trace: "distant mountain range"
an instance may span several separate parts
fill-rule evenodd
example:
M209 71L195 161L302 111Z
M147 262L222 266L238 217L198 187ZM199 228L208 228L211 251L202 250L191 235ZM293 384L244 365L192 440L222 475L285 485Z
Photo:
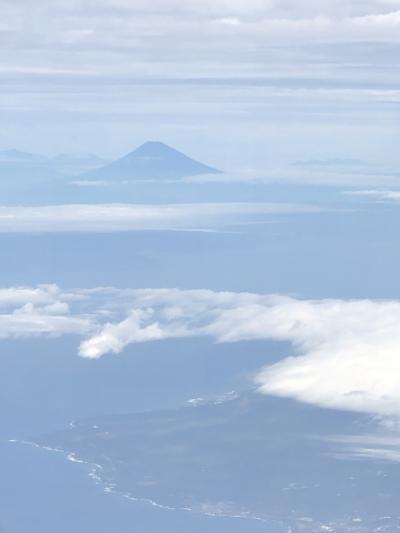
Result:
M107 161L89 154L77 155L61 154L55 157L51 158L18 150L5 150L0 152L0 178L5 179L21 179L27 181L34 179L48 179L61 178L70 175L78 175L90 171L107 163Z
M77 155L61 154L52 158L17 150L0 151L0 179L22 179L26 180L39 179L51 179L78 176L85 180L160 180L177 179L189 176L220 173L218 169L208 166L193 159L161 142L147 142L120 159L110 162L90 154Z
M103 166L107 164L108 160L104 159L92 154L72 154L62 153L50 160L57 170L65 174L74 175L78 175L95 169Z
M34 165L43 165L47 164L49 160L45 157L40 155L30 153L17 150L6 150L0 152L0 165L18 165L22 166L27 165L27 166Z

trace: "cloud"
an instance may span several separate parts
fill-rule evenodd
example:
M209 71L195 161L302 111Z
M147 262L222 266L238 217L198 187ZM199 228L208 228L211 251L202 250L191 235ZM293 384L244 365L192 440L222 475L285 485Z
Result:
M35 288L0 288L0 306L21 305L27 302L36 305L46 305L54 302L54 295L58 295L59 291L58 287L54 285L42 285Z
M391 202L400 202L400 191L388 190L376 190L370 189L372 190L366 190L346 191L346 194L354 196L358 196L368 198L379 201L386 202L384 201Z
M56 336L68 334L82 335L87 334L94 327L89 318L85 316L75 316L70 313L70 303L78 301L81 297L77 294L63 293L56 285L41 285L35 288L21 287L0 289L0 338L6 338L13 337L17 338L41 335Z
M399 449L400 441L396 434L398 434L398 427L394 431L388 432L386 427L386 433L380 434L344 435L332 436L325 440L334 444L334 451L330 454L337 459L370 459L382 461L396 462L400 462L400 454ZM395 428L389 428L392 430Z
M220 343L271 339L289 343L288 356L279 362L260 370L255 379L261 393L290 398L324 407L371 413L387 417L399 417L400 410L400 301L346 300L302 300L285 296L194 290L162 289L124 289L104 288L64 291L52 285L33 288L8 288L0 292L0 338L74 334L80 337L79 355L89 359L98 359L110 353L119 354L132 344L155 341L171 338L208 337Z
M369 26L377 28L381 26L388 28L400 26L400 11L393 11L395 12L374 14L367 15L360 17L355 18L354 21L356 24Z
M82 343L80 347L80 353L83 357L91 359L96 359L107 353L121 353L125 347L131 343L145 342L159 340L169 337L182 337L176 330L174 332L165 330L156 322L149 323L153 314L152 310L137 309L131 312L128 318L116 324L109 323L102 327L99 333Z
M240 19L236 17L227 17L223 18L219 18L214 21L218 24L229 26L239 26L241 23Z
M125 13L140 14L146 13L151 15L159 13L177 17L188 15L203 15L211 17L217 14L226 16L234 14L248 16L261 14L273 18L289 17L296 19L323 15L333 17L342 17L361 16L376 13L388 13L393 9L393 5L399 4L398 0L367 0L363 1L353 0L333 0L321 3L316 0L289 0L285 1L277 0L187 0L184 4L178 0L153 0L149 3L142 0L136 0L132 2L128 0L101 0L92 5L84 0L50 2L50 0L43 0L39 6L31 10L32 13L42 15L48 10L61 10L66 14L78 13L82 16L89 15L99 15L113 12L117 15L121 12ZM17 10L30 5L26 0L15 3L3 0L1 5Z
M106 181L100 180L76 180L71 182L71 185L74 185L78 187L87 187L89 188L106 187L110 185L110 183Z
M29 69L42 74L41 80L49 82L47 74L53 72L54 77L72 70L82 73L107 73L109 80L117 74L153 77L156 71L159 76L186 77L192 75L202 77L213 72L240 70L243 75L270 71L271 63L268 48L273 45L276 65L289 62L294 66L299 60L306 66L309 62L302 51L287 42L308 43L316 47L316 40L335 43L364 42L399 42L399 12L396 5L383 3L373 0L362 2L340 0L328 2L305 1L299 2L210 0L178 2L172 0L132 1L124 0L105 0L94 3L85 1L69 2L42 0L39 5L22 2L1 2L4 31L0 36L2 47L16 54L6 56L1 68ZM291 49L292 58L285 52L282 48ZM182 40L188 45L182 48Z
M264 218L276 215L314 213L322 212L324 210L316 206L298 204L270 203L199 203L195 204L167 204L163 205L141 204L90 204L24 207L0 207L0 232L53 232L57 231L74 232L94 232L152 230L205 230L238 224L257 218Z
M128 344L171 337L210 336L218 342L231 342L270 339L289 342L293 345L293 355L274 365L268 366L258 374L256 380L262 393L292 398L326 407L389 415L400 414L400 386L398 378L400 367L400 301L343 301L339 300L305 301L286 297L250 294L218 293L203 291L150 290L135 292L132 306L134 310L145 310L146 314L130 316L114 324L108 323L81 345L80 354L85 357L97 358L110 351L122 351Z
M385 186L391 187L398 183L400 177L389 169L373 167L374 165L358 164L329 165L320 160L319 164L311 165L296 165L276 167L258 171L254 170L239 172L228 172L217 175L205 175L186 178L185 181L191 183L255 183L264 184L278 183L353 187L370 186L374 187ZM388 192L384 193L373 190L368 191L350 191L345 194L377 197L382 194L387 196ZM392 191L391 195L397 194Z

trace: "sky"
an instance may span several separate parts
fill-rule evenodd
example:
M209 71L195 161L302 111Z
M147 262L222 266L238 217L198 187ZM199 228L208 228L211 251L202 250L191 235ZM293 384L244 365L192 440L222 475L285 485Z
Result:
M3 125L0 146L18 148L51 155L62 152L93 152L106 157L118 157L146 140L162 140L208 163L228 170L265 171L269 166L313 158L352 158L393 168L399 161L392 141L397 135L399 92L397 88L400 36L400 2L395 0L341 1L190 0L185 2L162 0L149 2L120 0L87 0L26 2L1 0L0 111Z

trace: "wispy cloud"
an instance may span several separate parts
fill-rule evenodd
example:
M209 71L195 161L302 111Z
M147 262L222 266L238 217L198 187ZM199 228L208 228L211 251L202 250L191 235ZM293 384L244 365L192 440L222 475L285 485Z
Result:
M400 191L390 190L377 190L372 189L368 190L364 190L346 191L346 194L354 196L364 197L365 198L369 198L376 201L389 202L400 202Z
M377 434L347 435L342 435L329 437L328 441L334 445L334 451L330 454L338 459L370 459L400 463L400 439L395 435L398 435L398 427L395 432L389 432L381 431Z
M210 229L236 225L262 217L264 219L272 216L323 212L322 208L310 205L275 203L197 203L195 204L89 204L23 207L0 207L0 232L100 232L150 230L185 230Z

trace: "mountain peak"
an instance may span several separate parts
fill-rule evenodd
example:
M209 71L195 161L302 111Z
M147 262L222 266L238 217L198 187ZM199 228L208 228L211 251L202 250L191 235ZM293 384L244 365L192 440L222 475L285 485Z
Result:
M139 156L143 154L146 155L146 154L150 155L161 156L170 153L180 154L177 150L164 143L160 141L147 141L141 145L129 154L127 155L135 155Z
M147 141L137 148L137 150L141 149L142 148L164 149L173 149L165 143L164 143L160 141L150 140L148 141Z

